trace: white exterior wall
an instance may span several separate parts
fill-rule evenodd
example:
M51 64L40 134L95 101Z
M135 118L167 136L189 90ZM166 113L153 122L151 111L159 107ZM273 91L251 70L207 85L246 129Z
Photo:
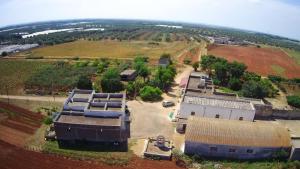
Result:
M207 157L227 158L232 159L239 159L243 160L250 159L260 159L271 158L279 152L283 150L287 152L289 151L289 148L279 147L250 147L244 146L246 147L227 145L223 145L205 144L194 142L189 141L185 141L185 146L184 153L189 155L193 155L196 154L200 156ZM209 147L216 147L217 151L212 152ZM247 153L248 148L249 149L253 150L253 153ZM237 151L233 152L229 152L229 149L234 149Z
M249 110L235 109L220 107L210 106L206 106L195 104L191 104L184 102L182 102L180 106L180 118L188 118L191 114L191 112L195 112L195 116L203 117L214 118L218 114L222 119L239 120L240 117L243 117L243 120L249 121L253 121L254 119L255 114L255 110Z

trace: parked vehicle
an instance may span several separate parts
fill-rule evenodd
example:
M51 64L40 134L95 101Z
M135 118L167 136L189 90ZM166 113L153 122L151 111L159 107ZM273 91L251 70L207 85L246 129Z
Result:
M162 104L163 107L168 107L175 106L175 103L172 101L163 101Z
M45 133L45 137L44 135L46 141L52 141L56 140L56 134L54 128L54 126L52 125L50 125L49 128L48 127Z

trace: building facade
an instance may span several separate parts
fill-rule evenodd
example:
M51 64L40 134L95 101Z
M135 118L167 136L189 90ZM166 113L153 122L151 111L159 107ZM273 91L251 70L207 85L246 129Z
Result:
M95 91L89 90L73 90L70 94L63 107L63 110L59 114L54 120L54 127L59 144L62 145L66 143L87 142L95 143L102 142L127 145L127 140L130 136L130 125L129 112L126 111L125 98L126 98L125 94L121 93L95 93Z
M218 158L247 160L254 159L263 159L279 157L287 157L289 154L291 146L291 140L287 129L279 125L274 124L259 122L237 121L221 119L212 119L197 117L189 117L185 138L185 144L184 153L191 155L198 155L204 157L211 157Z

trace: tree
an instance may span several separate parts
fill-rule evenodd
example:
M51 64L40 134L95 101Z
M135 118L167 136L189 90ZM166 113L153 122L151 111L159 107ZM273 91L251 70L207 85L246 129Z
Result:
M233 90L236 91L240 90L242 86L242 84L240 80L236 78L231 78L228 83L228 87Z
M246 71L242 77L243 80L246 81L250 81L251 80L256 81L260 81L261 80L261 76L256 74L257 73L252 72L248 72Z
M252 81L247 81L243 84L241 92L242 95L246 97L255 98L261 99L268 96L268 88L265 87L267 86L262 85L260 81L256 81L250 80Z
M136 70L138 75L144 78L144 82L146 78L150 75L150 71L146 65L145 62L140 61L136 61L138 62L135 62L133 66L135 70Z
M216 79L217 79L222 83L220 84L226 86L228 81L228 65L227 61L225 62L216 62L213 66L215 71L215 75Z
M161 100L161 96L162 92L159 88L150 86L146 86L142 88L139 93L142 99L142 100L147 101L156 101Z
M3 51L1 55L3 57L8 56L8 53L5 51Z
M242 78L241 77L244 73L247 68L247 66L245 64L234 61L235 62L229 63L228 68L229 66L229 71L230 77L238 79Z
M300 108L300 96L292 95L294 96L287 96L287 100L288 104L294 107L299 108Z
M174 80L176 74L176 70L174 66L171 65L165 68L161 67L158 67L154 75L154 77L151 81L150 84L153 86L158 87L166 91L170 85L171 85Z
M122 85L121 80L119 75L119 71L115 68L109 68L103 75L101 81L101 87L103 92L112 92L112 93L121 91L122 89L123 91L123 83Z
M199 67L199 62L194 62L192 65L192 67L194 68L194 72L195 70L196 72Z
M77 84L77 88L80 89L92 90L93 89L92 87L92 83L90 79L86 76L80 76Z

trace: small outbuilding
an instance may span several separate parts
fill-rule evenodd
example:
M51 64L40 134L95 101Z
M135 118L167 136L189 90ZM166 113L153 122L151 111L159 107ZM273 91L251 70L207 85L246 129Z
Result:
M124 81L134 81L137 76L137 74L136 70L124 70L124 71L120 73L121 80Z
M166 66L170 65L171 62L169 57L161 57L159 60L159 66L164 67L168 67Z
M192 155L196 154L203 157L208 157L236 159L244 160L255 159L263 159L279 157L288 157L291 147L291 139L288 130L280 125L269 122L260 122L238 121L223 119L214 119L191 116L188 121L185 138L185 147L184 152L187 154Z

